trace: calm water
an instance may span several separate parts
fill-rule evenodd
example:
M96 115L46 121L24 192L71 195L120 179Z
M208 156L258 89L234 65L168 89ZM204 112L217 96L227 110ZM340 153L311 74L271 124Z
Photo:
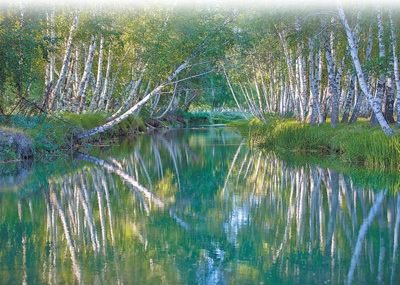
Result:
M237 134L224 129L176 130L123 142L117 147L98 149L88 148L89 155L75 154L74 159L43 164L38 163L21 165L2 166L0 182L0 283L41 283L208 284L353 283L358 284L372 283L398 284L400 280L399 255L400 196L382 186L368 187L366 183L359 183L369 178L359 174L352 176L313 165L292 166L273 155L249 149Z

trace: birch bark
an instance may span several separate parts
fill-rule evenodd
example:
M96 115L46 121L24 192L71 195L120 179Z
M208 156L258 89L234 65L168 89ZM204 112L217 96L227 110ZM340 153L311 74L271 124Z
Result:
M257 77L255 69L254 62L253 58L251 59L252 65L253 74L256 90L257 95L260 108L261 113L264 113L263 102L262 104L261 96L257 80ZM261 75L262 77L262 74Z
M393 119L394 99L394 95L395 89L393 85L393 81L390 74L387 79L385 86L386 99L383 108L383 113L386 120L389 124L391 124L395 122L394 117Z
M280 38L284 49L285 58L286 62L289 72L289 92L291 100L293 100L294 96L294 83L293 83L295 75L294 77L294 75L293 66L292 68L291 60L288 49L286 39L283 33L282 33L275 27ZM298 111L298 106L295 101L294 107L295 105L294 112L297 117Z
M315 68L314 65L314 39L309 37L309 83L311 96L310 101L310 109L309 113L310 117L310 125L313 126L319 116L319 124L323 123L322 122L322 118L321 109L319 101L319 93L318 91L320 79L319 76L320 75L319 70L319 62L315 61ZM317 51L315 57L316 61L319 57L319 51Z
M103 77L102 72L103 65L104 51L104 42L105 40L103 35L102 35L100 40L99 51L98 66L96 82L95 88L94 90L89 108L89 112L92 113L97 106L100 99L100 93L101 85Z
M389 11L389 16L391 32L392 50L393 54L393 58L394 66L393 64L394 70L394 74L396 87L397 93L396 91L397 111L397 116L396 127L400 127L400 83L399 70L399 66L396 47L397 47L397 42L394 25L392 17L392 12L390 8Z
M100 97L97 107L97 110L101 110L104 108L104 104L108 93L109 81L109 76L111 67L112 59L112 53L111 48L110 46L109 51L108 60L106 74L104 84Z
M83 74L77 91L76 96L73 101L72 112L77 112L78 114L81 113L86 103L86 97L85 99L86 94L85 90L87 87L89 83L89 79L91 72L91 70L96 44L97 37L92 35L91 40L90 46L89 46L87 59L85 65L84 73Z
M388 135L394 135L393 131L388 124L382 114L380 107L374 99L372 94L368 88L364 78L363 72L358 56L357 48L356 47L351 30L346 18L345 14L341 5L338 1L337 6L339 14L345 28L346 33L348 41L353 62L356 69L357 74L361 88L367 97L372 110L375 114L376 118L385 134Z
M364 98L365 95L362 89L361 90L358 95L357 98L353 111L352 115L350 119L349 124L355 123L357 120ZM372 37L372 30L370 25L369 29L369 33L366 51L365 61L366 63L371 60L372 44L373 44ZM366 79L368 75L368 72L365 70L363 75Z
M57 81L54 87L52 92L50 94L48 104L48 110L51 112L55 106L55 102L57 101L57 97L60 91L63 82L67 73L69 63L72 49L72 42L75 31L78 27L79 23L80 10L76 11L76 15L73 20L70 30L69 36L66 45L61 71Z
M128 48L118 67L113 79L109 92L106 94L105 103L105 108L106 110L110 109L111 106L110 101L111 101L110 98L112 97L116 83L119 73L122 68L124 62L128 54L129 54L130 48Z
M385 76L382 70L383 69L383 65L382 61L385 57L385 45L383 41L384 31L383 25L382 22L382 16L380 7L378 7L377 12L378 32L379 54L380 63L379 64L379 75L376 90L375 100L381 110L382 110L383 96L384 98L385 80L386 82ZM377 119L374 113L373 113L370 121L370 125L373 126L377 125L378 123Z
M183 63L168 77L166 81L159 85L148 94L144 97L136 104L131 108L121 115L105 124L91 129L90 130L86 130L77 134L74 138L75 141L80 140L87 137L92 136L96 134L101 133L111 128L127 118L131 115L135 114L137 110L141 108L145 104L156 94L162 90L166 86L183 70L187 67L190 62L195 56L191 56Z
M347 99L345 103L344 110L344 112L341 123L347 123L349 118L350 108L351 110L351 104L353 100L355 92L356 77L354 74L351 78L351 80L349 86Z
M325 42L325 51L327 64L328 78L328 83L331 102L332 109L331 114L331 127L334 128L339 122L339 96L338 85L336 79L335 53L333 43L335 36L332 30L330 36Z

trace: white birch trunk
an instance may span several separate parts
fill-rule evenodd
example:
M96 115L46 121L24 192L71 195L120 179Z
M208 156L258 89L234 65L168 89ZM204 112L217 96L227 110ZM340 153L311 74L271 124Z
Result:
M331 127L334 128L339 122L339 93L336 78L335 52L333 47L334 35L332 31L329 38L325 43L325 52L327 64L328 78L328 82L330 97L331 104L332 108L331 115Z
M314 70L314 39L310 37L309 42L309 73L310 99L310 104L309 111L310 123L313 127L318 115L320 119L319 125L322 122L322 118L321 109L319 101L319 97L318 86L320 81L319 78L319 62L315 62L315 73ZM320 58L319 55L319 51L317 51L315 57L316 59Z
M245 118L248 122L249 120L249 119L245 114L238 101L234 91L231 84L228 76L226 72L225 67L223 67L224 74L226 78L227 82L232 94L237 105L239 110Z
M84 73L83 74L75 97L74 100L72 108L72 112L77 112L78 114L81 113L86 103L86 97L85 99L86 92L89 82L93 60L95 50L96 46L96 36L92 35L91 40L90 46L89 46L87 59L85 65Z
M293 83L294 79L294 75L293 68L291 63L291 59L288 51L286 39L284 35L275 27L281 40L284 50L285 58L286 62L289 72L289 87L290 97L293 102L294 94L294 90L293 92L294 87ZM295 102L295 112L294 110L295 116L297 116L298 112L297 105Z
M268 95L267 88L265 83L264 76L261 66L260 62L258 62L258 66L260 74L261 81L263 92L264 97L267 111L270 111L269 108Z
M117 110L117 112L112 115L109 120L113 120L115 118L125 110L131 103L132 99L133 99L140 84L147 69L147 62L146 65L142 68L141 73L139 79L134 78L132 82L133 84L133 86L130 92L129 96L124 102L121 107ZM135 78L136 76L137 75L135 71Z
M384 28L383 28L381 11L380 7L378 7L377 12L378 32L379 54L379 59L382 60L385 58L385 45L383 41L384 33ZM382 106L384 94L385 84L385 77L384 73L380 70L379 74L378 79L376 90L375 100L381 110L382 110ZM371 126L374 126L378 124L378 122L374 114L373 113L370 122ZM380 69L384 68L383 67L381 62L379 65Z
M51 112L55 106L56 101L61 88L61 86L67 73L69 61L70 61L70 57L72 49L72 42L75 31L78 28L79 22L80 11L77 11L76 15L73 20L70 30L69 36L66 45L61 71L57 81L49 97L50 97L48 103L48 110Z
M110 46L109 51L108 60L106 74L103 87L98 104L97 109L97 110L101 111L104 107L104 104L108 93L109 81L109 76L111 67L112 59L112 53L111 48Z
M256 87L256 91L260 108L261 113L264 113L263 102L262 104L261 96L257 80L256 72L255 70L254 63L253 59L251 59L252 63L252 67L254 79L255 87ZM261 75L262 77L262 74Z
M365 96L362 90L358 93L357 99L353 110L353 111L352 115L349 121L349 124L355 123L357 120L357 118L361 108L362 108L362 104L364 100L364 96ZM373 44L371 26L369 28L369 34L367 43L365 61L366 63L371 60L372 44ZM368 72L364 71L364 78L368 77Z
M106 99L105 97L106 104L105 108L106 110L110 109L111 105L110 106L111 97L112 97L118 76L124 62L128 54L129 54L130 48L128 48L118 67L113 79L109 92L106 95Z
M150 100L153 96L159 92L173 80L180 72L186 68L189 62L195 57L191 56L182 64L169 76L165 82L159 85L143 98L136 104L134 106L118 117L107 123L97 127L78 133L74 138L75 141L106 131L127 118L134 113Z
M355 45L352 33L346 18L341 4L337 2L337 5L340 17L344 25L349 44L350 50L354 65L355 66L360 86L363 91L367 97L370 105L382 129L386 135L394 135L393 131L388 124L382 114L380 107L374 99L372 94L368 87L364 78L363 72L358 56L356 45Z
M102 70L103 66L104 50L104 42L105 40L103 35L102 35L100 40L99 53L98 66L96 82L95 88L94 90L89 108L89 112L92 113L95 109L97 107L98 103L100 100L100 94L101 84L103 79Z
M349 115L351 107L355 92L356 88L356 77L354 74L351 78L348 90L348 94L347 99L345 103L344 110L344 112L341 123L347 123L349 118Z
M306 96L307 92L307 83L305 67L306 65L304 61L304 57L300 55L299 62L299 68L300 88L300 98L299 96L300 101L301 115L301 119L302 123L305 123L305 117L307 102Z
M391 31L391 35L392 47L394 67L394 75L395 79L396 89L397 113L398 111L397 116L396 127L400 127L400 83L399 70L399 66L397 52L396 48L397 44L396 34L395 33L395 29L392 17L392 12L390 8L389 10L389 15Z

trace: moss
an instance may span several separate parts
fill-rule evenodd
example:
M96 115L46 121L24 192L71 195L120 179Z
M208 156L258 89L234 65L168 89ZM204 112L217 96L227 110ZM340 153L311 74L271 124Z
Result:
M106 113L78 114L66 112L65 113L59 114L61 118L67 121L73 125L82 129L87 130L95 127L105 123L107 119L108 114Z

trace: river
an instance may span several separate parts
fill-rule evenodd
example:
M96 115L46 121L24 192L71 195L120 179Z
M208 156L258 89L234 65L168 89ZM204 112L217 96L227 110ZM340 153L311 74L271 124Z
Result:
M380 283L399 284L400 277L398 241L400 220L400 200L390 179L382 173L379 183L369 183L369 174L345 174L338 170L322 168L318 164L302 163L295 164L280 159L273 153L267 153L251 148L234 131L224 128L198 128L169 130L124 141L115 146L99 148L87 147L84 153L75 153L73 157L44 163L34 162L17 165L2 166L0 181L0 284L78 283L133 284L309 284L317 283L350 284Z

